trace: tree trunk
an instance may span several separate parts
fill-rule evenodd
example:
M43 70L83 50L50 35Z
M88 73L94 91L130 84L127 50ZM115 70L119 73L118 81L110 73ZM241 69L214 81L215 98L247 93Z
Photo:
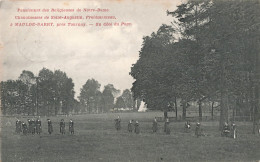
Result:
M212 120L214 120L214 102L213 100L211 107L212 110L211 113Z
M168 112L166 111L164 111L164 119L168 118Z
M87 110L90 115L90 99L87 99Z
M250 99L249 100L250 104L248 104L248 107L250 107L250 114L249 112L250 116L250 121L252 121L255 119L252 120L251 115L252 111L254 114L255 105L255 101L254 103L255 97L255 92L253 87L254 87L252 80L251 82L251 77L250 79L251 84L250 88L251 86L249 93L249 97ZM244 116L248 114L246 113L247 114L243 113ZM247 99L248 101L248 98Z
M253 134L257 133L256 132L257 124L258 116L258 112L259 98L259 90L257 85L255 88L255 104L254 109L253 124Z
M239 111L238 111L240 108L240 97L236 99L236 103L235 107L236 105L235 112L235 116L239 115Z
M36 114L38 117L39 113L39 109L38 111L39 107L39 103L38 105L39 100L38 97L39 97L38 92L38 80L36 77L36 99L35 97L36 101L35 99L36 103Z
M202 121L202 104L200 100L198 104L199 104L199 121Z
M187 103L186 102L181 105L183 105L183 109L182 120L186 120L186 113Z
M220 122L219 129L222 129L222 125L223 126L225 122L228 122L228 115L227 108L226 99L227 99L225 94L221 94L221 101L220 105L221 103L220 107L221 105L220 110L221 108L220 115Z
M59 105L58 103L59 99L55 100L55 117L58 113L58 109Z
M27 114L29 117L30 113L30 107L27 107Z
M227 99L227 95L225 91L224 93L222 89L221 91L221 95L220 108L220 119L219 126L219 130L222 130L222 128L225 122L228 122L228 114Z
M237 106L233 107L232 120L234 124L235 121L235 111L236 107Z
M178 117L177 106L177 97L175 97L175 107L176 119L177 121Z
M256 133L256 129L259 118L259 114L258 116L259 110L259 88L260 72L260 54L258 53L256 53L255 68L255 81L256 79L254 94L255 92L255 105L254 109L253 126L253 131L254 135ZM259 46L259 41L257 43Z
M47 110L47 116L50 116L50 107L48 103Z
M228 115L227 98L227 93L225 85L226 80L225 77L225 61L224 52L221 57L222 57L221 60L221 72L220 76L221 74L220 83L220 95L221 93L220 102L220 115L219 126L219 130L222 130L223 126L225 122L228 122Z

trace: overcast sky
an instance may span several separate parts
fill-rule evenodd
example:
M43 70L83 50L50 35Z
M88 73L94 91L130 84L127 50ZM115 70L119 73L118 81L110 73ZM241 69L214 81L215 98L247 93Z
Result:
M53 70L59 69L67 73L67 75L73 79L75 86L76 96L78 96L81 87L87 80L93 78L99 81L102 87L110 82L117 88L121 90L131 87L134 80L129 74L131 66L137 61L139 52L141 48L143 36L149 35L157 30L161 24L170 24L172 17L166 15L166 10L173 11L177 5L181 3L181 0L121 0L98 1L39 1L35 2L29 1L5 1L1 3L0 16L0 44L1 55L0 72L1 80L13 79L17 79L23 70L31 70L36 76L43 67ZM129 27L98 27L94 26L80 27L10 27L10 24L16 22L27 22L24 20L14 20L15 15L19 16L36 15L48 16L53 15L73 16L80 15L109 15L116 16L116 22L130 22L133 25ZM38 9L49 8L67 8L71 9L84 8L106 8L110 10L108 13L45 13L18 13L16 8L34 8ZM76 22L88 23L104 22L99 20L73 20L65 22ZM61 22L65 20L39 20L43 22ZM30 19L28 22L39 22ZM105 20L108 22L115 22L114 20Z

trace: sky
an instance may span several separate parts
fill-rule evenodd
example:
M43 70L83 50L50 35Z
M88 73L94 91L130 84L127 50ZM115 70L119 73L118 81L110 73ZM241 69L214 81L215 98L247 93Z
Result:
M166 11L173 11L177 5L181 4L181 0L114 0L62 1L2 1L0 8L0 80L3 81L10 79L17 79L23 70L27 70L31 71L36 75L44 67L53 71L58 69L65 72L73 81L75 85L76 97L79 95L81 86L85 84L88 79L94 78L103 86L110 83L122 91L125 89L130 89L134 80L129 74L131 67L138 59L143 37L157 31L162 24L170 24L173 19L171 16L167 16ZM85 19L81 20L31 20L15 19L15 16L87 16L87 15L110 16L115 16L117 20L89 20ZM38 12L34 13L30 12L17 12L17 8L24 9L67 9L100 8L109 9L109 12L103 13L69 12ZM54 22L54 27L39 27L25 26L19 27L12 25L15 23L27 23L38 22L43 23ZM56 23L79 23L94 24L93 26L77 27L57 27ZM121 24L123 22L131 23L131 26L114 26L110 27L106 26L94 26L97 22L102 24L106 22L117 22Z

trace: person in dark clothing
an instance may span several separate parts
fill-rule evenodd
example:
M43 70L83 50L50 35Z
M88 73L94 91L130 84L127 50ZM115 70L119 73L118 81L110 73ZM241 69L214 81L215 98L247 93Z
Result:
M27 126L25 122L22 122L22 131L24 135L28 135L27 134L28 131Z
M138 134L140 133L140 129L138 121L136 121L135 126L135 133Z
M32 123L30 119L28 119L28 133L32 133Z
M65 123L63 119L61 119L60 126L60 132L61 134L65 134Z
M119 114L117 119L115 119L115 126L116 130L120 130L121 128L121 120Z
M47 119L48 123L48 133L51 134L52 134L53 130L53 128L52 123L50 119Z
M20 134L21 131L22 133L22 124L21 126L22 122L18 119L17 118L16 125L16 133Z
M74 134L74 121L73 123L72 119L70 119L69 126L69 132L72 134Z
M37 119L35 123L36 125L36 133L39 134L41 133L41 120L39 119Z
M167 118L165 122L165 130L166 134L170 134L170 128L169 123L170 125L169 118Z
M197 137L202 136L202 131L200 123L197 123L196 126L195 130L195 134Z
M153 121L152 128L153 132L157 132L158 127L158 123L156 117L155 117Z
M128 132L132 132L133 130L133 124L131 119L128 124Z
M33 118L31 121L31 126L32 132L30 133L35 134L36 130L36 123Z

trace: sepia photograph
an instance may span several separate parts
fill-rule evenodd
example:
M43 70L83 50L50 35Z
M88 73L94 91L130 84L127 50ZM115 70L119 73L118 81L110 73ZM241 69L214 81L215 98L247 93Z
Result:
M0 162L226 162L260 162L260 0L34 0L0 0Z

